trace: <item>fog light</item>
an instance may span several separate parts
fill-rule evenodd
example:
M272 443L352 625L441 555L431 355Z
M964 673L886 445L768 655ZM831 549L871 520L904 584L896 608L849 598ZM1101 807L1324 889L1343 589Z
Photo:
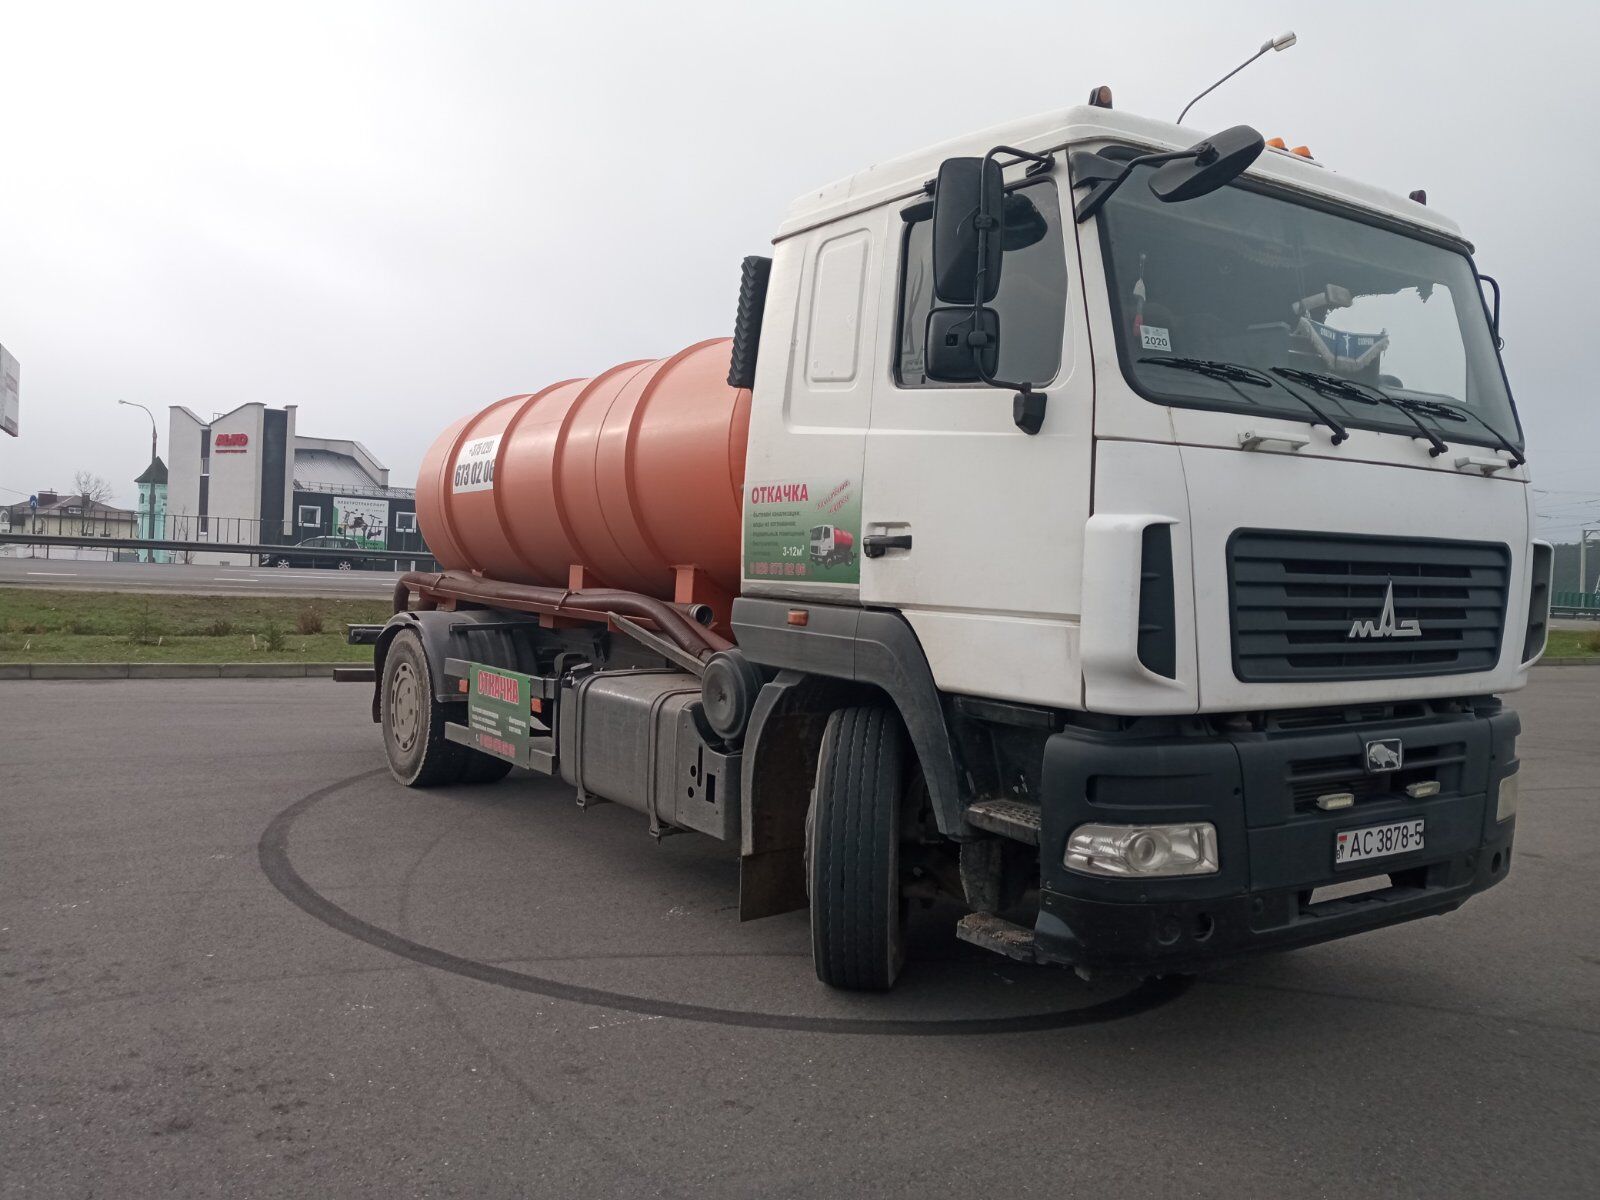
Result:
M1438 780L1412 782L1404 787L1404 792L1409 798L1416 799L1430 798L1439 795L1442 788Z
M1317 807L1324 811L1333 811L1351 807L1354 803L1355 798L1352 792L1335 792L1319 796L1316 800Z
M1069 837L1063 864L1070 870L1087 875L1122 877L1154 877L1208 874L1219 871L1215 826L1207 822L1154 825L1121 825L1092 823L1079 826Z
M1496 815L1497 821L1503 822L1515 814L1517 810L1519 797L1519 774L1515 773L1500 779L1497 790Z

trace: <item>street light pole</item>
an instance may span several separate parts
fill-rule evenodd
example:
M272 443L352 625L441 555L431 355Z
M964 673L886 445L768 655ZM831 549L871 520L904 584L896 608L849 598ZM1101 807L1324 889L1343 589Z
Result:
M146 536L153 538L157 535L154 526L154 483L150 482L143 498L146 514ZM120 399L116 403L125 406L134 407L145 411L151 422L151 466L153 467L157 457L157 425L153 413L144 405ZM153 551L147 549L144 553L146 562L153 562Z
M145 412L150 419L152 432L151 449L151 459L152 465L157 457L157 426L153 413L144 405L119 399L117 404L138 408Z

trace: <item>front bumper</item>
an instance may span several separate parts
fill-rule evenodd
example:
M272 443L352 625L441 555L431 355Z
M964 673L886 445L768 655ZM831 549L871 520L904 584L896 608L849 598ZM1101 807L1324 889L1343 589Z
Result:
M1331 715L1323 725L1213 736L1170 723L1158 734L1067 729L1048 741L1042 782L1041 901L1034 932L1034 957L1087 969L1151 973L1191 970L1237 954L1302 946L1453 910L1473 895L1499 882L1508 872L1516 819L1496 820L1498 782L1516 771L1517 715L1488 700L1459 706L1404 706L1369 717L1359 713ZM1150 823L1210 820L1217 828L1220 868L1216 874L1168 879L1099 878L1068 872L1062 861L1068 833L1083 822ZM1335 833L1415 817L1425 820L1425 849L1334 867ZM1363 767L1367 741L1399 737L1406 749L1403 770L1372 776ZM1388 882L1358 895L1312 900L1318 889L1386 875ZM1344 790L1357 793L1354 807L1328 813L1314 806L1317 793ZM1439 795L1419 801L1406 796L1403 785L1425 779L1439 782Z

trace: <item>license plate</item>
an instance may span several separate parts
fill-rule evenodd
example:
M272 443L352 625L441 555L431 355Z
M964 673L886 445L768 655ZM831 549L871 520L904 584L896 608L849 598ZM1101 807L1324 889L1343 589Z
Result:
M1420 817L1396 822L1337 832L1335 843L1335 866L1381 857L1412 852L1422 849L1424 844L1424 821Z

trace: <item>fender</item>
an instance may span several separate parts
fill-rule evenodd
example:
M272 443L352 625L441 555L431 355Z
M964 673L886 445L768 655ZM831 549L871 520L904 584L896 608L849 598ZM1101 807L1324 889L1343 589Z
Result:
M731 625L740 648L752 662L762 666L875 686L886 694L899 711L920 764L939 831L957 839L968 835L962 814L960 777L940 698L925 655L910 625L897 613L800 601L781 601L746 597L734 600ZM789 612L804 608L808 622L803 626L789 624ZM759 702L752 719L752 733L764 713ZM747 804L754 793L748 787L744 792ZM747 753L747 771L756 755Z
M452 657L490 663L531 674L537 673L534 654L528 638L518 635L517 627L528 622L508 619L506 614L484 609L452 610L408 610L395 613L383 627L374 646L375 681L372 703L373 722L381 721L381 694L384 666L389 647L402 630L415 629L420 635L434 685L435 699L443 703L463 699L445 691L445 660Z

